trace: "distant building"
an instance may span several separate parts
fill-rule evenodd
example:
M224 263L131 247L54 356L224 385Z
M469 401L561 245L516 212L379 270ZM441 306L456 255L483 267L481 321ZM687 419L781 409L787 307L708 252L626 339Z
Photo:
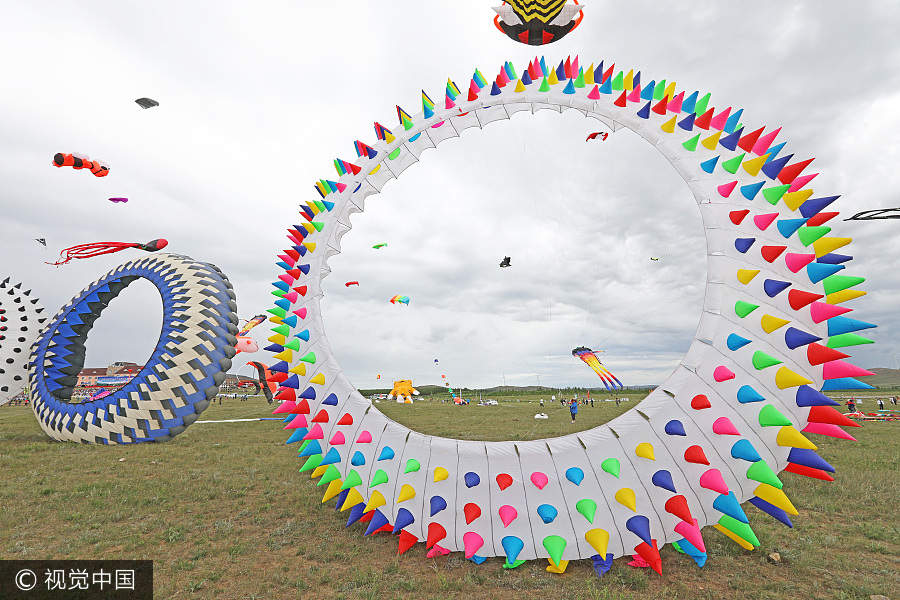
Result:
M122 376L136 376L144 367L136 363L124 361L117 361L104 368L92 368L88 367L84 368L79 372L76 387L94 387L102 384L97 379L115 375Z
M76 386L82 387L97 386L97 377L105 377L107 374L107 368L83 368L79 373L77 379Z
M132 374L136 375L143 367L133 362L120 361L113 363L107 367L106 372L107 375L119 375Z

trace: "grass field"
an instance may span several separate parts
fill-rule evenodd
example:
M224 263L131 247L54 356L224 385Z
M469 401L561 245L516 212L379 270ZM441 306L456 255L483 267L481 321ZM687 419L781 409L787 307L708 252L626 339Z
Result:
M751 554L709 528L704 531L710 558L704 570L667 547L662 550L664 576L626 566L627 559L618 559L610 572L598 580L587 561L572 562L564 575L546 573L546 561L531 561L514 570L501 569L501 558L476 566L458 554L427 560L421 545L396 558L397 538L383 534L364 539L360 525L345 529L346 515L321 504L322 491L300 473L295 451L284 446L285 435L277 421L195 425L170 443L117 447L88 446L50 442L40 430L28 407L1 407L0 418L0 558L147 558L155 560L155 589L157 598L275 599L282 598L582 598L799 599L816 598L867 599L876 593L900 600L900 510L900 423L869 424L853 431L857 444L817 437L820 453L837 468L837 481L828 484L784 472L785 490L801 512L791 530L748 505L748 516L763 545ZM548 403L549 420L536 422L537 402L503 402L498 407L459 407L423 402L414 405L378 404L387 415L419 431L439 435L491 440L550 437L601 424L635 403L606 403L580 410L577 427L570 424L566 409ZM268 416L269 407L260 399L213 404L202 420ZM782 562L768 564L766 554L778 550Z

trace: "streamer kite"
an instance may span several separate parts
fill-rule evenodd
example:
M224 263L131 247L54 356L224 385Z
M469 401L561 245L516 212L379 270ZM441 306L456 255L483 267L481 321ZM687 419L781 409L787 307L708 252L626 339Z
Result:
M140 98L135 100L135 104L136 103L143 109L148 109L154 107L159 106L159 102L153 99L144 97L145 98Z
M608 391L614 391L624 389L623 385L602 363L596 355L596 352L586 347L579 347L572 350L572 355L581 360L586 364L600 377Z
M356 286L358 287L359 286L359 282L357 281L349 281L345 283L345 287Z
M163 239L156 239L146 243L101 242L88 243L74 246L63 249L60 253L60 259L55 263L46 262L50 264L57 266L65 264L69 262L73 259L84 259L117 252L131 248L140 249L149 252L155 252L165 248L168 244L167 240Z
M248 320L237 334L237 337L244 337L248 335L251 330L257 326L265 321L267 317L264 315L258 315Z
M874 209L860 212L844 220L849 221L884 220L893 219L900 219L900 208L887 208L885 209Z
M109 166L99 161L92 161L87 157L70 154L56 153L51 164L59 168L66 166L71 167L76 170L87 169L97 177L106 177L109 173Z
M591 133L587 136L586 141L594 140L599 137L600 141L606 141L609 135L609 132L601 132L600 131Z
M374 249L380 249L387 246L389 244L385 243L378 243L374 245L371 247Z
M268 367L265 364L258 361L248 361L246 364L254 367L257 371L257 377L260 387L270 405L273 401L273 394L277 388L275 381L276 377L270 372Z
M393 304L403 304L408 305L411 299L407 296L394 295L389 301Z
M108 200L113 203L126 203L130 200L126 197L110 197Z

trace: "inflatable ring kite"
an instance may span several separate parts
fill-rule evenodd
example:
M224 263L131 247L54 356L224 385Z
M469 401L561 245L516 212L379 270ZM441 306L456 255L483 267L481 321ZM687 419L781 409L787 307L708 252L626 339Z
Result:
M161 254L123 264L91 284L60 310L41 335L32 350L30 379L33 410L43 430L54 440L109 444L167 441L193 423L217 393L234 356L238 318L231 283L216 266L174 254ZM140 278L147 279L157 287L163 303L163 322L160 338L149 360L132 380L110 395L92 401L70 403L71 394L85 357L85 341L94 322L111 300L133 281Z
M464 89L449 81L440 107L422 92L422 113L412 117L398 106L399 127L393 132L376 123L377 143L355 142L358 160L334 160L339 178L316 183L321 198L300 206L304 221L288 230L291 246L280 254L273 309L275 364L270 368L292 443L299 443L303 468L327 488L323 501L336 497L350 524L362 520L367 534L384 530L399 534L399 553L422 541L431 554L460 550L473 561L500 555L509 569L528 559L548 558L550 571L562 572L570 559L592 558L598 573L606 572L613 558L633 553L661 572L658 548L668 542L702 566L706 558L703 528L709 525L747 550L759 545L742 502L786 524L797 512L784 490L779 471L831 481L832 467L816 453L810 434L852 439L840 426L853 426L821 391L869 387L855 378L869 373L844 361L846 347L871 342L856 332L874 325L848 317L845 303L866 293L855 288L864 279L842 273L851 256L835 253L852 240L833 236L827 222L838 213L822 211L838 196L816 194L810 186L816 174L803 174L812 160L799 160L777 138L781 130L742 126L743 111L711 107L709 93L679 91L674 82L651 81L631 71L578 66L577 58L550 69L537 58L520 74L507 62L492 82L476 71ZM558 438L519 442L462 441L420 434L386 418L344 377L325 336L320 311L321 279L328 274L327 259L340 251L340 238L351 229L349 215L364 210L365 200L419 159L424 151L470 128L544 109L575 110L605 123L611 130L630 129L659 150L687 183L698 205L707 238L708 266L705 298L694 340L679 366L635 408L602 426Z
M39 305L39 299L30 297L30 290L21 291L21 283L11 284L8 277L0 283L0 406L4 405L19 393L25 386L27 379L30 349L47 317L40 316L45 309Z

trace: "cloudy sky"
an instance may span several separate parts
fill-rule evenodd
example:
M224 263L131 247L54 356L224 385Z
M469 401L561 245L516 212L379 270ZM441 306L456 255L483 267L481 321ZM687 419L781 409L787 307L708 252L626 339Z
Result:
M275 254L283 247L285 226L296 221L297 203L314 197L313 181L334 175L333 158L354 159L353 140L375 141L373 121L396 127L395 103L418 113L420 89L440 98L448 75L463 88L476 66L492 77L505 59L523 66L535 53L495 31L489 0L345 2L92 2L89 8L76 4L9 3L0 22L0 49L6 57L0 103L0 226L0 271L26 283L52 312L90 282L136 252L80 261L58 268L43 264L66 246L97 240L142 241L165 236L172 250L219 264L236 286L240 316L247 318L270 307ZM605 364L627 384L659 383L686 350L699 318L705 275L705 245L698 211L686 186L656 150L625 130L602 142L584 143L597 121L545 112L491 125L446 142L368 201L325 281L324 322L337 357L357 386L373 387L376 374L431 384L445 372L456 385L599 385L593 373L569 355L575 345L603 348ZM764 2L592 0L579 30L543 50L550 64L577 52L583 64L602 59L711 94L713 105L743 107L746 125L778 127L799 156L816 156L817 191L844 194L836 208L844 212L899 205L900 47L895 40L900 4L827 0ZM878 323L877 344L855 354L864 367L900 367L897 262L900 258L899 221L836 223L836 234L855 237L849 273L865 275L869 292L853 316ZM137 281L110 306L90 335L87 367L147 358L157 338L162 310L150 284ZM104 179L49 165L53 153L75 151L108 162L112 173ZM132 101L144 95L159 100L161 107L143 111ZM408 308L386 302L395 293L413 298ZM512 257L513 269L497 268L504 254ZM110 204L109 196L128 196L129 204ZM47 249L32 240L46 237Z

